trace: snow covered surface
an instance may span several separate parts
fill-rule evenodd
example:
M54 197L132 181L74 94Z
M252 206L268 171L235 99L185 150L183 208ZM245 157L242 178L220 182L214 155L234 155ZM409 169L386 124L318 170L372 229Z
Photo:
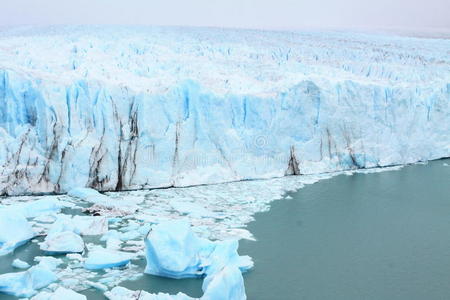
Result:
M65 192L77 187L90 187L100 190L118 190L191 185L283 176L287 174L313 174L358 168L396 165L450 156L450 40L407 37L389 35L335 32L277 32L189 28L108 27L53 27L37 28L23 27L0 30L0 194L14 195L43 192ZM112 209L101 205L96 210Z

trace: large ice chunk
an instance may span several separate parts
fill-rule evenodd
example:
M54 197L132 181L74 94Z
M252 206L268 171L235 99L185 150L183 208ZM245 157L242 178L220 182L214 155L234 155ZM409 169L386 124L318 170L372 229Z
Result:
M35 236L35 234L27 220L19 210L6 208L0 208L0 256L11 252L19 246L24 244Z
M19 297L30 297L36 294L38 289L42 288L57 280L56 275L50 270L44 266L40 265L32 267L28 270L24 272L8 273L0 275L0 292L1 292Z
M234 240L213 242L199 237L191 230L189 223L179 220L175 220L162 223L154 226L145 239L147 264L145 272L150 274L174 278L196 277L214 273L220 271L225 265L235 265L245 270L251 268L253 264L249 257L240 257L237 252L238 242Z

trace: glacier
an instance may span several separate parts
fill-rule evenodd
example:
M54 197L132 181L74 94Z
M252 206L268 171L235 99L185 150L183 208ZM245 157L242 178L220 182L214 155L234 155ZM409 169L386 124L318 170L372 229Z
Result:
M450 156L450 40L361 33L331 32L287 32L201 28L104 26L100 27L66 26L62 27L19 27L0 30L0 195L13 195L67 192L74 188L88 187L101 191L115 191L162 187L175 187L302 174L310 174L404 164Z

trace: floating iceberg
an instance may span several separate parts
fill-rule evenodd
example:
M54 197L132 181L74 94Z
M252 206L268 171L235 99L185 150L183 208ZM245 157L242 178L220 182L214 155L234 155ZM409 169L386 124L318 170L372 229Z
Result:
M197 237L190 227L189 223L181 220L176 220L159 224L153 227L145 239L147 265L144 273L173 278L199 277L208 274L212 274L220 270L227 265L234 265L241 268L244 271L252 267L253 263L249 257L240 257L237 252L238 245L238 241L234 240L213 242L202 238Z
M110 268L119 267L123 267L127 265L130 261L130 254L124 252L100 248L98 248L92 251L89 251L88 256L84 264L85 269L93 270Z
M202 300L245 300L246 296L242 272L253 267L253 262L249 256L239 256L237 252L238 240L219 241L213 242L196 236L187 222L176 220L159 224L153 227L145 239L147 266L144 272L154 275L175 278L197 277L206 275L202 288L204 292Z
M56 276L52 271L45 267L40 265L32 267L24 272L8 273L0 275L0 293L4 293L16 296L17 297L30 297L36 294L38 289L45 287L51 283L57 280Z
M273 32L240 30L128 27L2 28L0 45L0 194L11 195L48 192L68 192L74 187L90 187L100 191L122 190L191 185L276 177L295 174L310 174L404 164L450 156L450 104L449 40L338 32ZM70 194L96 203L106 198L85 190L77 189Z
M35 234L27 220L19 210L12 208L0 208L0 256L7 254L11 252L16 248L24 244L34 237Z
M79 253L83 253L85 246L83 239L77 234L71 231L65 231L49 234L45 239L40 245L40 249L49 253L50 254L56 254Z

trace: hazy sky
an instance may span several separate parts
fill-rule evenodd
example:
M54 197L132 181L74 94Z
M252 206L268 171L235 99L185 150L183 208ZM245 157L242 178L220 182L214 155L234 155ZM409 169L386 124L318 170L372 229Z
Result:
M323 28L387 28L391 27L420 29L431 27L450 28L450 0L262 0L69 0L2 0L0 7L0 25L35 24L131 24L208 26L280 29Z

